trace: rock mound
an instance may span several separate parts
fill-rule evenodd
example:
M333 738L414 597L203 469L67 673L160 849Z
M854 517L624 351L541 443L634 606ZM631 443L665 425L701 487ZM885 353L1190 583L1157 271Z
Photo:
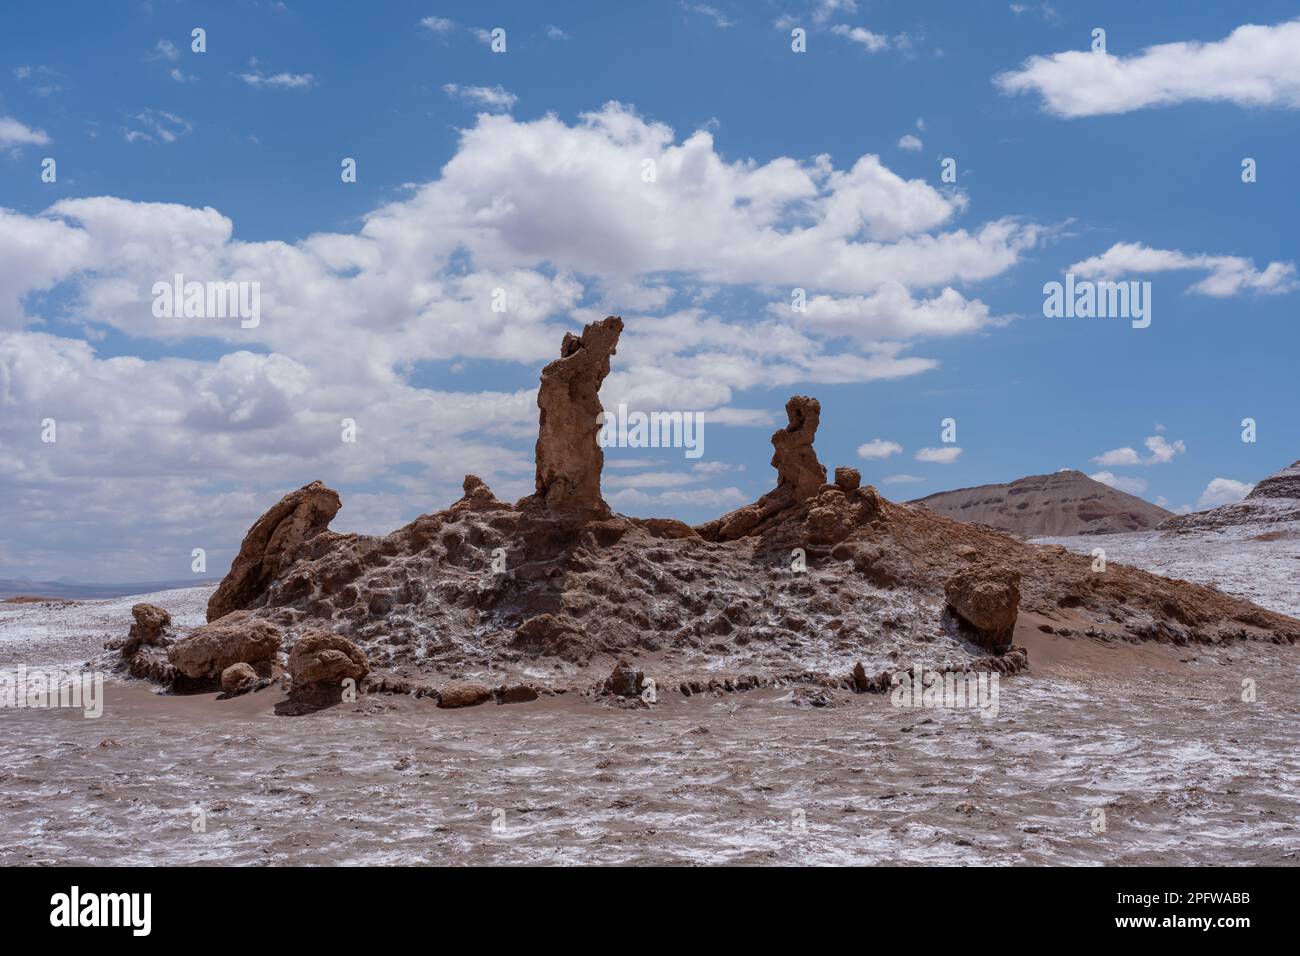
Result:
M446 685L441 689L438 706L442 708L459 708L475 706L485 703L493 698L493 692L487 685L475 682L455 682Z
M829 483L812 445L822 409L815 399L795 395L786 405L789 424L772 436L777 487L756 502L694 529L671 519L633 519L608 512L600 495L602 456L596 440L599 384L607 372L623 322L612 317L565 338L561 358L542 371L536 492L514 504L498 501L482 481L468 475L462 499L382 537L329 533L323 522L338 509L338 496L316 482L286 498L256 524L220 593L248 601L241 627L261 620L299 640L316 628L353 641L376 671L366 686L440 689L443 706L470 706L498 695L488 683L447 681L447 676L490 671L545 686L544 672L564 682L624 659L634 675L638 655L657 654L656 670L669 686L694 687L725 664L743 663L759 686L772 675L846 673L852 661L864 662L863 680L904 660L957 669L989 667L1010 673L1024 665L1024 653L1009 649L1018 615L1129 640L1217 641L1251 637L1293 642L1300 634L1300 622L1201 586L1163 578L1111 562L1104 573L1093 572L1091 556L1027 544L987 528L952 520L923 507L890 503L846 467ZM175 657L196 673L217 674L215 651ZM976 649L948 624L953 616L982 646Z

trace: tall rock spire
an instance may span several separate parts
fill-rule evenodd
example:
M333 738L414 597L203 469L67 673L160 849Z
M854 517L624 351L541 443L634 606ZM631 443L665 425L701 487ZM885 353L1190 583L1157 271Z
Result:
M539 434L536 446L536 488L534 499L548 510L608 513L609 509L601 496L600 480L604 457L597 439L603 407L599 399L599 389L610 370L610 358L614 353L623 328L621 317L612 316L587 325L580 337L566 332L561 349L561 357L543 368L538 396L539 415Z

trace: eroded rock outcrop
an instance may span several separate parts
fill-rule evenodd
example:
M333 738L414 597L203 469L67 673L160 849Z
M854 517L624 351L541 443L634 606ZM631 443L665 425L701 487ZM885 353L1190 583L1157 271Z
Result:
M290 716L303 714L335 705L343 701L351 680L351 689L355 691L370 672L369 658L355 642L325 629L311 628L300 633L289 654L288 668L291 679L287 701L276 707L277 714Z
M438 707L448 709L476 706L485 703L493 698L493 691L487 686L477 682L462 681L449 683L440 689Z
M819 461L813 446L820 419L821 407L818 399L805 396L792 396L785 405L789 425L774 433L771 440L775 450L770 464L779 471L776 494L786 493L795 503L804 501L816 494L826 482L826 468Z
M1010 647L1018 613L1020 598L1020 572L1008 567L971 565L959 570L947 579L944 589L947 608L957 617L962 628L979 646L991 651L1000 652Z
M214 683L219 680L224 670L234 664L247 663L260 673L269 674L282 640L280 629L276 625L245 610L230 613L213 622L194 629L188 636L168 648L168 661L181 675L195 682L209 681Z
M850 492L855 490L860 487L861 481L861 475L857 468L843 466L835 468L835 484L842 490L846 492Z
M884 499L851 468L838 468L830 485L812 446L821 406L798 396L787 405L788 425L773 436L777 486L755 503L693 530L673 519L634 519L608 513L599 497L598 392L622 324L609 318L565 339L562 356L543 373L536 493L516 503L499 501L479 478L468 476L461 499L383 536L334 534L324 528L338 501L327 501L315 520L292 521L298 546L271 547L274 528L249 535L246 567L251 612L298 636L315 627L345 637L365 652L372 670L365 687L441 698L445 707L506 699L502 689L523 681L547 693L573 687L585 668L653 655L669 686L725 692L826 666L826 661L863 661L864 670L846 685L859 690L897 660L918 661L932 669L993 667L1010 674L1025 661L1007 646L1015 619L1014 588L983 578L952 578L965 569L1004 566L1019 575L1019 609L1039 622L1126 640L1233 641L1247 638L1291 642L1300 639L1300 622L1215 590L1110 563L1105 574L1094 573L1090 556L1025 544L1005 535ZM754 669L745 682L691 681L693 675L713 673L724 658ZM984 645L985 651L943 625L945 605ZM455 681L453 675L493 673L492 683ZM609 693L605 704L639 706L633 699ZM301 500L272 521L275 525L298 513Z
M489 510L507 507L507 505L496 498L487 484L479 477L471 474L465 476L463 483L463 497L452 506L474 511Z
M787 426L775 432L771 439L774 449L771 465L778 470L777 487L757 501L697 527L699 535L709 541L730 541L760 533L783 519L805 502L814 497L826 484L826 469L818 460L813 445L820 418L820 404L817 399L804 396L792 396L786 404Z
M1287 533L1298 530L1291 525L1300 525L1300 460L1259 481L1242 501L1223 505L1206 511L1171 517L1160 524L1158 530L1180 533L1238 528L1258 528L1260 533Z
M640 697L644 682L644 675L642 671L637 670L625 661L619 660L604 683L602 689L604 693L624 698Z
M129 660L144 647L162 647L169 643L167 629L172 623L171 614L164 609L148 603L138 603L131 608L134 621L130 629L126 643L122 646L122 658Z
M252 666L243 662L239 662L224 669L221 674L221 690L226 697L237 696L254 690L259 685L259 676Z
M308 629L300 634L289 655L288 666L294 688L300 689L322 684L330 684L342 687L344 681L349 679L359 684L370 671L369 661L364 651L352 641L335 633L319 629Z
M600 480L604 457L597 439L603 407L597 394L608 372L623 326L622 318L613 316L587 325L581 335L564 334L560 358L548 364L542 372L538 396L539 434L536 446L536 490L532 500L549 511L609 514L609 509L601 496Z
M229 572L209 600L206 618L210 623L234 611L247 608L264 593L269 583L291 566L303 544L325 530L342 505L338 493L316 481L287 495L255 522L245 537Z

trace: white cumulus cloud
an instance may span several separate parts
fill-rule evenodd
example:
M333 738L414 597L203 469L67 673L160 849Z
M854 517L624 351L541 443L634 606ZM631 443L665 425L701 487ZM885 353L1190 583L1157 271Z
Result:
M1102 471L1089 475L1092 479L1121 491L1136 495L1145 492L1148 486L1147 480L1141 478L1120 476L1108 471Z
M1185 443L1181 440L1170 442L1161 435L1157 434L1144 439L1144 445L1150 453L1145 457L1131 447L1127 446L1109 450L1093 458L1094 463L1105 466L1146 465L1165 464L1186 451Z
M1081 278L1116 279L1122 277L1168 271L1194 270L1205 271L1208 275L1191 286L1191 291L1215 297L1226 297L1249 291L1267 294L1276 294L1290 291L1296 287L1296 266L1292 262L1272 261L1262 270L1257 269L1251 259L1235 256L1184 253L1180 251L1155 249L1136 243L1121 243L1114 245L1101 254L1075 263L1066 270Z
M918 450L915 456L916 461L937 464L951 464L957 461L963 451L960 447L949 445L939 447L929 447Z
M1241 501L1254 488L1253 484L1226 478L1216 477L1209 482L1199 498L1199 505L1204 508L1210 508Z
M865 459L884 459L903 451L903 447L895 442L876 438L859 446L857 450L858 456Z
M509 92L499 85L491 87L483 86L469 86L447 83L441 89L454 99L460 99L491 110L509 110L514 106L518 98L515 94Z
M47 145L53 141L44 131L31 128L14 118L9 116L0 116L0 149L12 152L25 145Z
M29 576L138 579L185 576L192 547L207 547L211 569L228 561L249 523L283 492L320 477L345 495L339 528L380 532L457 496L464 472L480 474L503 499L530 491L537 420L535 371L556 355L562 333L614 311L628 320L618 359L601 392L606 407L702 410L709 427L773 427L780 403L738 401L748 389L793 391L807 384L869 382L925 372L937 363L909 353L901 339L987 325L980 309L948 287L1004 273L1038 240L1035 226L1008 219L955 229L965 201L893 173L872 155L837 168L828 157L724 160L708 130L684 136L613 103L570 124L553 115L525 122L486 112L461 133L454 156L408 193L368 213L357 230L260 241L238 240L234 222L215 208L97 196L63 199L37 215L0 209L0 523ZM247 329L236 319L155 317L152 288L179 273L188 281L258 283L262 322ZM808 321L787 311L723 317L711 309L709 289L737 286L754 295L797 285L847 302L815 306ZM754 497L733 488L707 488L700 485L616 488L652 514L734 506ZM526 387L456 389L456 368L469 360L527 367ZM41 297L58 287L60 328L81 327L76 338L46 330ZM136 355L95 349L110 330L119 343L150 343ZM37 426L47 416L58 421L58 443L42 444ZM52 533L49 519L75 499L77 515ZM357 420L358 443L339 442L341 419ZM879 339L847 335L838 321L863 323ZM641 179L645 157L657 163L655 182ZM638 304L630 310L606 299L625 295ZM492 309L496 290L504 292L506 312Z
M993 81L1006 94L1037 92L1048 112L1067 118L1123 113L1143 108L1195 101L1228 102L1243 106L1300 108L1300 19L1269 26L1249 24L1238 27L1223 39L1205 43L1192 41L1158 44L1126 58L1105 52L1069 51L1029 58L1019 69L998 74Z

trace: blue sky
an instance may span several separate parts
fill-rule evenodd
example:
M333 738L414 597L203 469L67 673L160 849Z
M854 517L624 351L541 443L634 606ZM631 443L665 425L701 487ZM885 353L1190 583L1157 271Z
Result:
M248 523L283 491L318 477L344 493L339 528L381 532L457 497L460 474L475 469L505 498L528 492L536 378L566 329L614 310L629 322L605 397L648 409L702 409L707 417L705 468L693 470L678 450L610 451L605 493L620 511L706 520L771 488L769 435L789 394L816 394L824 407L817 448L827 467L850 463L895 500L1064 468L1084 469L1175 510L1216 504L1299 457L1294 283L1300 4L751 2L747 3L153 3L13 5L0 36L0 301L0 575L108 580L183 577L198 546L220 574ZM149 318L148 286L180 266L194 278L260 280L269 303L261 329L161 323ZM1091 259L1094 276L1151 281L1152 321L1042 317L1043 285ZM507 287L513 305L503 318L481 308L490 288ZM645 155L659 160L657 184L621 177ZM789 313L795 285L823 301L809 316ZM342 416L360 422L357 446L337 442ZM506 52L494 54L477 31L505 28ZM950 462L916 460L922 448L961 448ZM874 439L902 447L884 459L857 452ZM38 437L47 414L63 429L53 446ZM341 158L357 159L357 182L340 182ZM940 442L940 420L957 419L957 442ZM791 52L791 28L807 30L807 53ZM1257 419L1258 442L1242 443L1240 421ZM192 28L206 29L207 52L190 52ZM1242 158L1257 160L1258 181L1241 182ZM956 159L957 183L940 181L943 158ZM57 160L57 182L40 181L44 157ZM1106 52L1090 51L1094 27L1106 30Z

